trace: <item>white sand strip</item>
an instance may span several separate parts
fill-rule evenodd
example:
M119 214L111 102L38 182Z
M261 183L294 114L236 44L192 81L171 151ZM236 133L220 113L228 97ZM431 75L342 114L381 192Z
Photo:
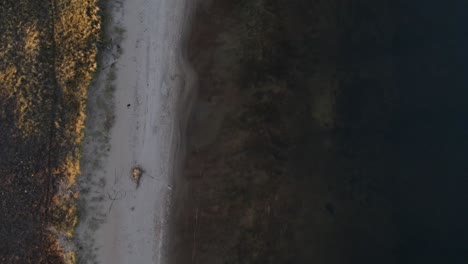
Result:
M178 186L173 186L175 169L177 170L182 134L179 116L190 94L190 87L193 82L193 75L184 58L182 47L184 33L195 3L193 0L125 0L119 13L114 14L114 20L126 30L125 37L121 45L123 53L115 65L117 72L115 99L115 123L111 131L109 158L104 159L101 172L105 179L105 198L100 207L105 208L106 220L93 235L97 263L112 264L137 264L166 263L167 255L167 222L172 194ZM139 166L145 171L138 189L129 176L133 166ZM115 198L114 202L109 197Z

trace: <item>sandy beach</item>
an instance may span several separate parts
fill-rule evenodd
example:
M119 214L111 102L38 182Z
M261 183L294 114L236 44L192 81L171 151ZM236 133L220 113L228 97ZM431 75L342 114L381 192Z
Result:
M101 122L98 113L91 113L88 122L84 150L83 175L87 175L81 185L89 189L85 195L85 214L79 219L78 236L82 258L90 263L166 263L166 253L169 210L173 193L177 187L174 183L174 177L180 159L182 130L184 126L184 109L188 109L191 88L194 78L192 71L185 61L184 50L184 34L194 6L194 1L178 0L133 0L118 3L112 8L113 26L119 26L125 30L121 43L115 45L123 51L121 56L105 56L103 64L115 67L115 81L114 106L115 122L110 130L108 143L97 142L92 133L96 126L93 122ZM138 189L131 179L131 169L136 166L140 167L144 172ZM96 150L99 143L105 147L105 158L94 156L101 154ZM95 93L90 92L90 105L99 95L99 87ZM104 70L95 85L105 85ZM91 160L97 160L92 167Z

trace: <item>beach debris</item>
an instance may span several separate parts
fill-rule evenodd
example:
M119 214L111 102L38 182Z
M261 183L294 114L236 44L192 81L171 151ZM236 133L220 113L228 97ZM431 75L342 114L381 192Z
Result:
M139 167L137 166L132 169L132 173L131 177L133 182L135 182L137 189L139 186L140 182L143 172L143 170Z

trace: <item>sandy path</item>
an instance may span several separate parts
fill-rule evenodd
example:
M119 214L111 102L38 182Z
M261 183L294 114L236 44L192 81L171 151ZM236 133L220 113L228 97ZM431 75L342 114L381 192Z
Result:
M171 201L171 193L178 187L173 185L174 166L177 166L180 147L181 129L178 109L185 104L193 77L182 55L182 37L195 1L185 0L127 0L114 16L114 20L126 30L125 37L121 45L123 53L115 65L117 72L115 99L115 113L116 119L110 135L110 150L107 158L103 161L101 173L105 179L105 198L100 207L105 209L105 220L93 234L95 257L99 263L125 264L132 263L144 264L149 263L166 263L166 240L168 211ZM130 170L137 165L144 169L145 173L138 189L130 179Z

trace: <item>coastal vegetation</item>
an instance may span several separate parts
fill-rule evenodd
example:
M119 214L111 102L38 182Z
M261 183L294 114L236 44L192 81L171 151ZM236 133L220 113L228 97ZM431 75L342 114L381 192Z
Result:
M79 194L75 186L77 176L80 172L80 151L83 138L87 91L96 70L96 58L101 35L100 14L97 0L51 0L47 1L5 0L0 3L0 106L0 130L2 134L0 156L0 198L2 202L0 209L0 235L5 243L0 243L0 263L75 263L75 254L67 246L77 222L76 200Z

